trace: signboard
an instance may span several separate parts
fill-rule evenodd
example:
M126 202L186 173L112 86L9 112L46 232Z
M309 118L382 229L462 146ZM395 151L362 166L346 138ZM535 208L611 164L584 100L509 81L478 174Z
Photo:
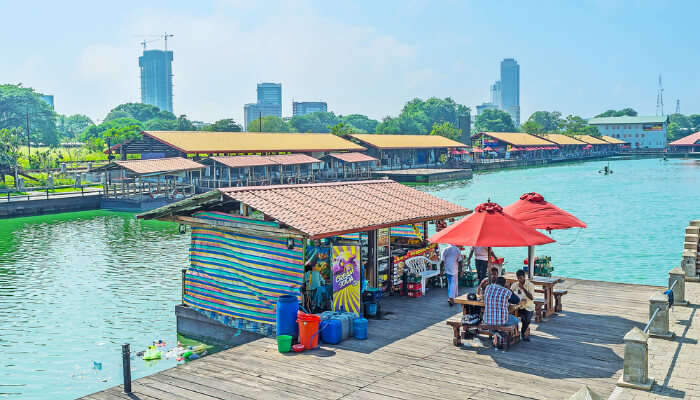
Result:
M359 246L333 246L332 251L333 263L332 267L333 281L333 296L332 307L333 311L341 311L352 312L359 315L360 311L360 289L361 285L360 262L360 250Z
M425 270L426 264L427 262L435 264L439 263L439 257L437 244L432 244L427 247L411 251L400 257L393 257L394 271L394 285L399 284L404 271L410 274L418 274ZM412 260L418 261L419 258L420 262L412 262Z
M652 124L643 124L643 131L663 131L663 124L661 123L656 123Z

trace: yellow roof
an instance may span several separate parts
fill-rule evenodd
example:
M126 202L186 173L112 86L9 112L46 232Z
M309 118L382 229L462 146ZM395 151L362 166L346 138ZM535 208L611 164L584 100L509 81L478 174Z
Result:
M589 144L611 144L607 142L589 135L575 135L574 137L579 140Z
M240 153L273 152L359 151L367 150L363 147L350 141L329 133L320 134L306 133L254 133L230 132L180 131L144 131L143 134L186 153L192 154L201 153Z
M613 144L627 144L628 142L615 138L614 138L610 136L604 135L600 138L607 142Z
M569 136L561 134L542 134L541 137L556 144L561 145L585 145L586 143Z
M548 146L554 144L551 142L536 136L526 133L497 132L483 132L480 134L485 135L506 143L517 146Z
M406 135L394 134L390 135L380 134L352 134L350 136L364 143L380 149L399 149L422 148L442 148L465 147L467 145L442 136L434 135Z

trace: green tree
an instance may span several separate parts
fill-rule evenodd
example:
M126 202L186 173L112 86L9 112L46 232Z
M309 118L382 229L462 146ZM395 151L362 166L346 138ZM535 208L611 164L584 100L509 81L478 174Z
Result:
M347 124L340 122L342 123L338 123L333 126L329 127L329 132L337 136L345 136L349 134L356 133L355 128L351 125Z
M700 131L700 114L692 114L688 116L688 118L691 126L691 130L694 132Z
M379 121L371 119L364 115L358 114L352 114L345 116L338 116L340 122L351 125L357 129L368 133L372 133L376 132L377 125L379 124Z
M144 130L157 131L173 131L178 130L178 120L156 119L151 119L143 123ZM126 119L131 119L130 117Z
M95 124L88 116L80 114L76 114L68 116L62 115L57 115L57 127L60 139L63 141L73 141L78 140L79 134L90 126Z
M45 144L51 146L58 144L59 140L59 134L56 125L56 115L48 104L41 99L40 95L30 88L25 88L20 85L5 84L0 86L0 129L22 128L26 136L27 120L27 115L29 113L31 138L32 142Z
M536 126L540 126L541 131L531 132L524 129L525 125L522 126L523 130L532 133L540 132L543 133L556 133L560 131L564 122L561 113L557 111L550 112L546 111L537 111L530 116L527 121L535 123L536 125L529 124L527 129L532 129Z
M684 136L681 132L681 127L678 123L674 122L670 122L668 125L667 130L667 140L671 141L676 140Z
M242 131L242 127L233 119L225 119L219 120L211 124L204 127L203 130L209 131L226 132L238 132Z
M542 125L530 119L524 123L521 127L521 131L533 134L541 133L546 132Z
M174 120L177 119L175 115L168 111L162 110L155 106L141 103L125 103L117 106L110 111L103 121L106 122L116 119L125 118L132 118L138 121L143 122L154 119Z
M332 112L314 112L308 114L292 117L288 123L298 132L302 132L325 133L330 132L330 127L335 125L342 121Z
M275 116L263 116L262 119L262 132L295 132L294 128L291 125L280 118ZM259 118L249 122L248 131L251 132L260 132L260 120Z
M510 115L502 110L494 109L486 109L476 117L475 124L475 128L477 132L515 132L516 129Z
M632 116L636 116L638 115L637 111L631 108L626 108L619 110L618 111L610 109L596 116L597 117L611 117Z
M3 170L14 169L17 167L20 155L21 137L21 130L14 128L8 129L4 128L0 130L0 176L1 174L4 182L5 176Z
M461 139L462 130L455 128L453 124L446 121L441 123L434 123L431 131L429 135L437 135L441 136L457 141Z
M453 126L457 125L459 116L470 114L470 109L464 105L458 104L450 98L440 99L433 97L423 101L422 99L416 98L406 103L401 112L397 117L386 117L376 126L376 133L387 134L427 134L431 132L434 123L450 122Z
M574 115L570 115L566 117L564 122L563 133L570 136L577 135L588 135L596 137L602 136L598 130L595 126L588 125L587 121L579 116Z
M81 140L89 144L93 150L97 149L109 141L112 145L119 144L131 139L137 138L143 129L143 123L132 118L120 118L104 122L98 125L94 125L89 127L81 133Z
M177 119L177 130L180 131L195 131L196 129L193 124L190 120L188 120L186 115L182 114Z

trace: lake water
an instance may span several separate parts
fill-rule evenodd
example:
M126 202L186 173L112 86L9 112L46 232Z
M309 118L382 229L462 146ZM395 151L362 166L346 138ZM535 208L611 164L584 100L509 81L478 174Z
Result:
M174 224L151 221L136 221L131 214L92 211L6 220L0 220L0 345L3 354L0 363L0 397L28 399L70 399L121 383L121 344L128 341L136 352L157 339L165 340L169 349L176 341L174 307L180 300L180 270L187 265L189 234L181 235ZM589 228L554 232L553 237L559 242L537 248L536 253L552 256L556 275L600 280L664 285L669 268L679 264L685 227L690 219L700 219L700 163L695 161L650 159L609 162L614 174L606 176L597 173L603 161L551 167L501 171L476 175L469 182L425 187L420 189L471 208L489 198L505 206L515 201L524 192L537 191L550 201L577 216L588 224ZM137 358L131 362L135 378L173 366L176 360L162 360L148 364ZM508 269L518 268L528 252L525 248L494 249L499 256L506 255ZM96 369L94 362L101 363L101 369Z

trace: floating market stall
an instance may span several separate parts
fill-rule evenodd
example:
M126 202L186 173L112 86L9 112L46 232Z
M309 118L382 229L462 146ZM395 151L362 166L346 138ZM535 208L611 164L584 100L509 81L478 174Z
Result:
M276 303L281 296L292 296L303 304L314 303L306 297L328 295L333 310L361 313L360 292L362 282L378 291L383 287L380 272L387 279L393 271L380 267L387 264L392 254L390 236L395 234L397 246L403 241L418 250L425 239L425 222L468 215L470 210L389 180L375 180L358 182L222 188L137 216L141 219L160 219L191 226L192 232L189 266L183 274L183 305L176 308L179 332L197 337L210 337L216 340L232 339L232 329L273 336L276 326ZM332 282L330 293L310 292L307 284L315 278L322 281L319 287Z

